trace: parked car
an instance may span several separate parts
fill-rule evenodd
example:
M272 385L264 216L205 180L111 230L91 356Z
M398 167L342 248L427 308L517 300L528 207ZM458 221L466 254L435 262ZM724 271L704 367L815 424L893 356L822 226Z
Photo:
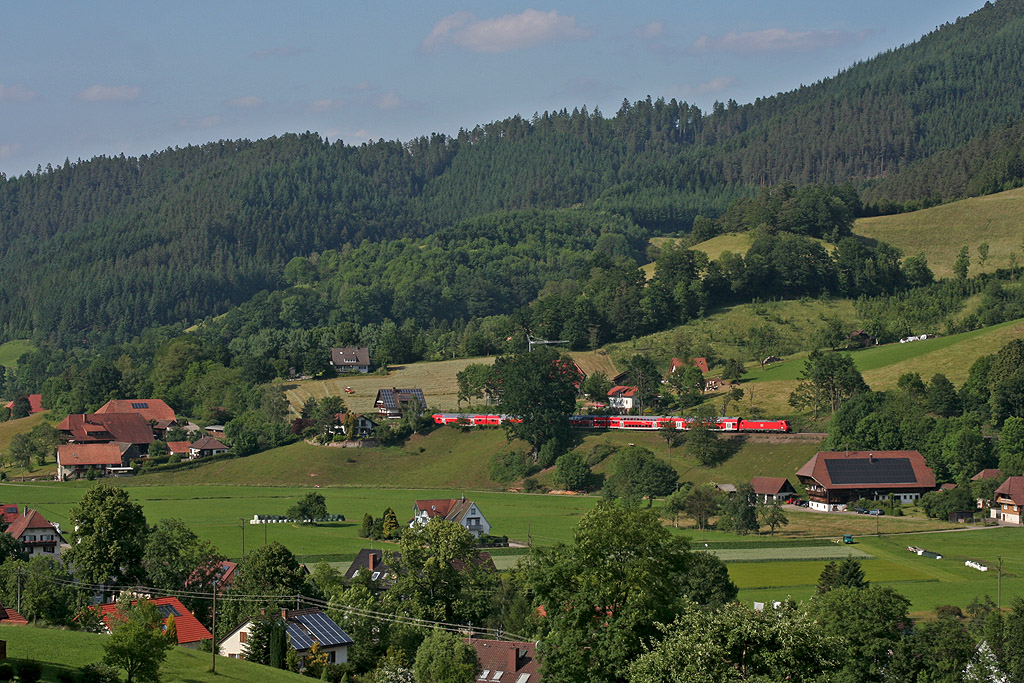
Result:
M880 509L874 509L869 512L870 515L877 516L884 516L884 511Z
M867 514L868 510L864 508L860 507L857 507L853 510L858 514Z

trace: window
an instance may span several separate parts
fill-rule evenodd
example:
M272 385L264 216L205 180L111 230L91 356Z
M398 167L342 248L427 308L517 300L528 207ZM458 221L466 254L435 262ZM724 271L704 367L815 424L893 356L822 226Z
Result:
M490 670L483 670L478 679L479 680L486 680L490 672Z
M530 675L529 673L522 673L524 674L520 674L516 681L516 683L528 683Z
M372 575L371 579L373 580L377 580L380 576L381 573L379 572L374 572Z
M505 671L494 671L492 676L490 680L493 681L500 681L501 678L504 672Z
M240 643L246 643L247 641L247 632L243 631L239 633L239 639Z

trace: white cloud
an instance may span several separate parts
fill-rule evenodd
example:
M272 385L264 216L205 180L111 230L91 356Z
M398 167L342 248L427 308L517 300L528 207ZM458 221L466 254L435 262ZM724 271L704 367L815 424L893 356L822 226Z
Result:
M250 54L250 58L259 59L270 57L290 57L311 52L310 48L297 48L290 46L281 46L283 47L265 48Z
M637 28L635 32L636 36L645 40L651 40L660 37L664 32L664 23L655 21L644 25Z
M245 108L253 108L262 106L265 102L264 99L258 96L242 96L231 99L226 103L231 106Z
M343 102L339 100L324 98L323 99L319 99L313 102L307 107L307 111L312 113L328 111L335 109L342 106Z
M77 98L83 101L96 102L119 101L129 101L134 100L140 95L141 91L140 87L124 85L119 86L99 85L93 85L78 93Z
M32 100L37 96L36 92L19 84L6 86L0 83L0 102L26 102Z
M11 144L6 144L0 145L0 158L5 158L13 156L17 154L21 151L22 147L21 143L15 143Z
M361 129L353 133L353 137L357 139L364 140L362 139L368 140L373 139L368 131L364 129Z
M721 76L711 80L697 85L694 89L695 92L702 94L708 94L720 92L735 83L736 79L731 76Z
M203 128L213 127L221 124L223 121L222 117L218 115L210 115L202 118L198 120L197 125Z
M376 98L376 105L379 109L384 110L397 109L406 106L406 104L398 95L394 90L389 90Z
M772 28L759 31L743 32L732 31L721 37L702 35L690 46L691 52L702 53L724 52L743 53L809 52L862 41L866 37L867 31L854 34L836 30L812 31L796 31L780 28Z
M561 15L556 11L544 12L528 9L521 13L507 15L494 19L479 20L470 12L459 12L448 16L437 23L422 44L423 49L434 49L448 42L477 52L504 52L565 39L576 39L586 37L588 32L578 27L574 17Z

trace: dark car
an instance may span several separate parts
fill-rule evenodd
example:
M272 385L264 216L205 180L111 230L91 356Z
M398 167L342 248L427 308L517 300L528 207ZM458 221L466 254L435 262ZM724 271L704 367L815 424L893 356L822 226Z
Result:
M884 511L880 509L874 509L869 512L870 515L877 516L884 516Z
M857 507L853 510L858 514L868 514L868 510L864 508L860 507Z

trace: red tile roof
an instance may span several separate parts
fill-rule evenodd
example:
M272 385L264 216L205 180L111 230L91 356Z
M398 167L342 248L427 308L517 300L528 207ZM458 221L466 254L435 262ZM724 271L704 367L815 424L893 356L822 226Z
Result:
M637 391L637 387L631 386L618 385L611 388L609 392L609 397L634 397Z
M27 397L29 399L30 407L30 414L34 414L43 411L44 409L41 404L41 394L28 394ZM8 409L13 409L14 405L14 401L13 400L5 404Z
M187 454L191 444L187 441L169 441L167 444L169 452L181 455Z
M211 436L203 436L191 445L191 448L202 450L227 449L227 446L217 439Z
M28 529L51 529L56 535L60 536L55 527L41 514L34 510L26 510L26 514L20 516L7 527L6 532L14 538L19 539Z
M762 495L778 495L789 482L787 478L783 477L755 477L750 481L755 494Z
M15 504L0 504L0 518L4 524L9 524L16 520L20 515L18 511L18 506Z
M427 513L428 517L440 516L445 517L456 503L458 499L440 499L436 500L419 500L415 501L415 506L418 511L423 511Z
M178 612L175 622L178 644L182 645L212 638L212 635L181 602L178 598L172 596L153 599L152 603L158 607L166 605ZM116 617L118 607L116 603L98 605L101 617L108 630L110 631L112 622ZM165 626L167 618L165 616L161 623Z
M126 399L124 400L111 400L95 411L98 414L123 413L137 413L146 421L152 420L157 421L175 421L175 411L162 400L158 399Z
M675 372L679 368L689 366L697 367L702 373L708 373L709 369L707 361L705 357L695 357L689 362L685 362L678 358L672 358L670 369L670 374Z
M56 427L60 431L70 433L72 440L82 443L120 441L138 445L152 443L154 439L152 428L139 413L105 413L103 414L70 414Z
M521 675L525 674L529 675L529 683L535 683L540 680L538 671L540 667L536 654L536 645L531 642L499 641L479 639L465 639L476 651L482 673L478 680L501 683L516 683Z
M797 471L797 476L811 478L827 489L900 488L935 488L935 475L919 451L910 450L904 451L853 451L819 452ZM904 459L908 461L913 473L914 481L908 482L884 481L886 461ZM863 478L858 481L849 481L841 483L834 483L827 464L830 461L842 461L855 464L855 468L850 474L851 478L863 473Z
M1008 498L1016 505L1024 505L1024 476L1010 476L995 490L995 496L997 499L1001 496Z
M123 442L103 443L63 444L58 446L57 451L58 465L65 467L70 467L78 465L104 465L119 466L123 465L123 454L133 445Z
M972 481L978 481L991 478L1003 479L1003 474L999 468L988 468L982 470L971 478Z
M19 613L13 609L4 607L0 604L0 625L27 625L28 621Z

